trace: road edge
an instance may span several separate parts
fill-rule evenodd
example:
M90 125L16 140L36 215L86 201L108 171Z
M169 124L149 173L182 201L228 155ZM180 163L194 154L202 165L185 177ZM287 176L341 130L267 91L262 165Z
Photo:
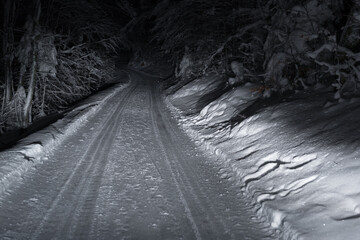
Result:
M163 96L163 100L165 104L171 113L177 120L177 122L181 129L188 135L203 152L210 153L213 159L221 165L223 171L227 172L229 176L236 176L237 173L232 170L229 166L222 163L231 161L227 155L222 149L215 146L209 141L200 134L197 130L189 128L186 123L186 119L179 109L176 108L168 99L164 94ZM281 239L294 240L299 239L299 234L288 222L284 221L275 229L271 227L274 217L278 211L274 209L266 207L260 204L254 199L245 191L245 193L250 202L250 204L254 206L254 210L259 218L263 220L267 228L276 235L276 239ZM237 187L241 188L241 186L236 183L234 183ZM224 160L222 161L216 161L216 158Z
M82 105L65 114L64 118L60 119L54 123L43 129L26 137L13 147L0 153L0 200L14 183L20 180L23 174L27 172L31 168L47 160L47 155L53 151L58 146L68 137L75 133L87 120L93 116L113 97L118 93L131 85L129 80L127 83L120 83L112 89L105 90L86 99Z

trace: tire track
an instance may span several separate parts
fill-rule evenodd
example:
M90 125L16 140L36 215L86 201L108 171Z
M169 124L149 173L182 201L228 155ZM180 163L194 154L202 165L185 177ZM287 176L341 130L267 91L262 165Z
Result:
M70 230L68 233L68 238L75 234L75 236L82 236L76 233L77 229L81 231L81 227L92 226L91 221L94 207L95 207L99 189L104 172L104 170L108 162L108 154L112 148L112 144L117 134L121 134L123 125L123 120L121 117L124 109L127 105L131 98L130 95L134 92L135 88L131 91L130 91L124 99L123 101L120 101L116 111L117 114L112 119L107 130L103 132L103 135L99 141L98 140L97 149L94 155L92 153L90 156L91 162L95 162L96 164L92 169L91 173L86 177L84 178L86 181L83 188L84 192L83 194L82 190L77 196L81 196L79 199L75 208L76 212L71 219L73 221L68 221L67 225ZM84 239L86 239L89 237L85 234ZM90 233L92 229L91 229L85 233ZM95 201L89 201L89 199L93 199ZM103 161L96 161L101 159Z
M191 239L265 239L260 226L251 220L253 215L246 211L246 205L233 189L230 183L221 179L218 173L218 168L211 164L177 125L170 115L161 98L160 89L156 87L157 80L129 70L133 82L130 86L115 96L71 138L51 155L49 161L25 176L23 183L4 200L5 203L0 210L4 210L0 227L0 238L19 239Z
M213 231L213 234L217 234L220 232L231 232L224 222L221 215L216 214L216 212L212 204L208 201L207 196L202 189L199 184L197 179L192 176L196 176L196 174L186 161L182 161L187 157L181 157L181 155L177 149L173 147L169 148L166 154L171 157L168 159L175 159L170 162L176 166L174 168L178 174L179 180L182 184L184 191L191 195L191 199L196 202L196 209L201 210L201 215L203 213L211 227L212 230L222 228L221 231ZM162 127L164 134L159 134L162 142L170 143L170 147L174 145L171 135L172 133L176 139L177 135L171 126L165 119L160 108L159 99L155 97L157 95L153 93L153 96L156 107L153 108L153 112L155 112L158 114L160 121L157 122L158 129L162 122ZM231 233L229 238L233 239L234 237ZM153 88L151 92L155 92L156 88ZM217 236L218 239L221 236Z
M180 185L179 181L178 181L174 170L170 162L169 157L163 142L160 138L161 135L159 131L159 128L155 120L154 113L154 101L152 96L150 104L152 110L150 111L151 113L151 119L153 128L155 135L156 140L161 148L161 149L164 154L165 158L165 162L171 174L171 177L175 184L177 192L178 192L180 200L184 208L186 215L186 216L190 223L195 236L197 240L201 240L202 238L198 227L191 211L188 203L180 186Z
M103 133L109 128L109 122L113 119L115 114L119 109L123 109L124 102L136 88L136 85L128 88L129 90L123 96L119 102L116 108L109 114L101 128L96 135L92 139L88 147L82 157L76 165L74 169L66 181L63 185L55 198L52 202L49 209L38 226L36 230L32 235L31 239L38 239L43 231L46 224L56 209L57 206L62 199L68 189L70 189L72 184L77 185L76 189L81 190L82 183L86 180L89 173L94 164L94 157L90 163L86 162L85 161L90 154L95 151L96 152L102 146L98 141L100 136L107 136ZM88 166L85 169L85 174L81 171L84 166ZM80 181L78 181L77 177L80 177ZM66 218L62 220L66 222ZM76 183L80 183L78 186Z

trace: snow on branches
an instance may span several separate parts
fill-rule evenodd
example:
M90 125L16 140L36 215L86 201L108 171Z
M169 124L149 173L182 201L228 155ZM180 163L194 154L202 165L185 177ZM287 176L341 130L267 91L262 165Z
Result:
M23 2L6 0L6 8L2 9L5 20L2 31L7 31L7 37L2 39L2 54L11 56L11 62L1 62L0 71L11 75L5 78L6 86L1 94L3 98L0 117L0 132L16 127L27 127L36 118L58 111L89 94L100 87L106 80L110 80L114 71L114 63L111 63L111 54L115 54L119 45L123 43L121 35L117 25L110 16L112 9L97 1L84 1L54 0L49 2L38 0ZM24 19L19 17L21 15L28 16ZM8 14L9 10L13 14Z
M154 37L161 45L163 49L175 63L177 76L185 70L182 66L191 59L191 64L186 69L198 77L212 71L227 75L232 82L236 74L231 67L231 63L235 61L243 66L242 83L251 82L270 87L268 92L291 92L295 90L308 89L321 86L334 86L337 92L336 97L344 97L352 95L358 91L360 72L358 59L360 40L360 6L356 1L330 0L296 0L292 1L280 0L260 0L251 2L233 1L207 1L201 0L173 2L163 0L159 3L153 12L155 18Z

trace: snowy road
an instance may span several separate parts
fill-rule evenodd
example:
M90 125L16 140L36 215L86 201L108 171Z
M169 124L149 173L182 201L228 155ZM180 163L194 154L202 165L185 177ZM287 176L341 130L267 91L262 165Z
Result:
M0 203L0 239L268 239L262 224L257 223L255 215L227 180L222 180L217 169L194 145L171 117L154 83L157 79L135 72L130 72L132 84L116 95L93 117L51 154L46 161L27 172L19 183L14 185L7 193Z

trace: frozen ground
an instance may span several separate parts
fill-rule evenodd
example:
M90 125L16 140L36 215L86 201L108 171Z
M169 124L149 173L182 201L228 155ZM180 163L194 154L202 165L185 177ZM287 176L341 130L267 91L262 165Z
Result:
M154 83L158 79L129 70L132 81L128 86L115 88L100 96L96 96L86 104L70 112L67 117L42 131L30 136L19 145L10 150L0 153L0 179L1 183L0 200L0 239L275 239L279 236L257 215L245 196L219 173L219 167L203 154L178 126L176 120L172 118Z
M209 104L196 114L188 116L172 106L177 103L175 97L185 89L190 92L189 85L167 98L168 104L179 118L182 126L196 141L203 150L217 155L214 160L222 169L222 177L237 185L245 195L250 197L258 215L266 217L272 228L280 230L283 239L337 239L359 239L360 230L360 99L344 100L334 103L325 101L328 93L308 94L302 93L284 101L259 109L250 109L257 103L258 95L255 87L247 85L233 89ZM197 97L201 95L200 91L188 98L195 102Z

